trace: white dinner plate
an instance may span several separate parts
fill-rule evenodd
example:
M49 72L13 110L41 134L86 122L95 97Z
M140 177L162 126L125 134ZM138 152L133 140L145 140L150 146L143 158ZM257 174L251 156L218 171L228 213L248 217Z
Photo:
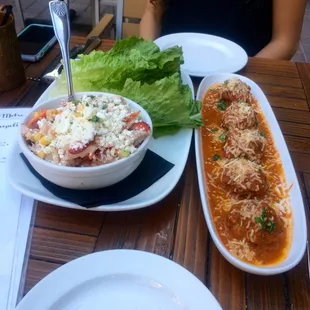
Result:
M184 63L182 66L182 70L191 76L202 77L219 72L228 72L232 73L241 70L246 64L248 60L248 57L244 49L235 43L223 38L211 35L196 33L177 33L174 34L163 36L154 41L160 48L162 50L178 45L182 47L184 56Z
M290 195L293 222L292 233L292 243L287 257L278 263L268 266L255 266L244 262L234 256L228 251L219 238L213 223L212 214L209 208L208 201L208 195L206 185L206 181L203 164L203 157L201 139L201 130L195 130L195 148L197 168L198 180L204 215L212 238L215 244L223 256L232 264L240 269L250 273L264 275L271 275L285 272L296 266L300 261L305 253L307 238L307 231L305 211L302 197L299 185L291 158L282 133L270 104L263 92L257 84L248 78L238 75L225 73L212 75L204 78L199 87L197 95L197 100L203 100L205 94L208 88L214 83L219 82L223 82L228 79L235 77L240 79L251 87L251 92L258 102L265 117L267 123L273 135L273 139L281 159L286 179L287 184L293 184Z
M40 182L30 171L20 156L21 150L16 142L13 147L7 164L8 176L9 180L13 187L20 191L25 195L40 201L59 206L77 209L96 211L120 211L136 209L146 207L152 205L166 197L173 189L179 180L182 174L187 161L190 146L193 133L193 129L183 129L174 135L161 137L150 141L149 149L174 164L174 167L164 176L141 193L127 200L118 203L107 205L103 205L93 208L87 209L76 204L57 197L47 190ZM50 98L50 94L55 86L55 81L42 95L34 106L35 108ZM182 74L183 83L189 85L192 91L194 99L194 91L192 82L190 78L187 74Z
M191 273L179 265L163 257L146 252L131 250L110 250L87 255L64 265L50 274L36 285L22 300L15 310L97 310L101 309L118 310L200 310L204 309L213 310L221 309L219 304L207 288Z

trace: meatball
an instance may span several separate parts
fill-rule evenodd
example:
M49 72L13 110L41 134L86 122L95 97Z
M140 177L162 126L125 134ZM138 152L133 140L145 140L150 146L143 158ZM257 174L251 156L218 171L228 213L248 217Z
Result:
M246 240L256 245L264 244L264 245L278 242L279 238L279 234L283 234L283 222L274 209L264 202L250 201L246 200L239 203L232 207L226 216L226 229L233 238L240 239L246 238Z
M233 102L228 108L223 116L222 122L224 127L229 128L227 129L233 128L242 130L246 129L250 129L256 126L257 123L256 114L253 108L248 104L244 102Z
M258 161L262 158L265 148L266 144L266 140L260 133L257 129L248 129L244 130L230 130L226 137L226 142L224 146L224 155L226 158L243 157L251 160Z
M236 78L232 78L224 82L223 88L222 91L222 99L226 101L231 102L235 101L239 102L241 101L251 103L252 99L251 93L251 89L247 84Z
M268 186L266 177L259 165L249 160L242 158L235 158L237 159L223 160L223 169L221 175L221 180L230 191L241 196L259 196L263 195L266 191Z

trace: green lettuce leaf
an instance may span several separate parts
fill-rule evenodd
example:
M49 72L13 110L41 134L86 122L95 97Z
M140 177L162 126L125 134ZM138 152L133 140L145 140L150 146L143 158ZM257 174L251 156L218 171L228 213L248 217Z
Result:
M154 129L155 136L174 133L182 127L193 128L200 127L203 123L201 113L201 102L193 100L191 90L187 85L183 85L179 74L175 73L174 75L159 80L152 84L142 83L131 79L127 79L123 89L103 89L103 91L118 94L128 98L136 102L144 108L149 114L152 120Z
M87 91L101 91L111 93L118 94L134 101L141 105L149 114L153 123L155 137L165 135L176 133L181 127L196 128L203 124L201 114L201 103L192 99L192 93L190 88L182 84L180 73L180 66L184 63L182 49L176 46L162 51L152 42L135 37L131 37L117 42L109 52L95 51L87 55L80 55L80 60L72 60L71 64L74 92ZM67 94L66 78L64 72L56 81L55 91L51 95Z
M117 42L114 47L108 52L98 51L94 51L88 55L79 55L80 60L71 60L71 67L73 79L73 84L75 91L97 91L104 87L106 88L121 89L129 76L133 81L139 81L150 84L165 77L180 71L180 67L183 62L183 56L181 47L173 47L161 52L157 45L152 42L135 37L131 37ZM66 93L66 83L65 74L63 73L60 79L57 83L58 93Z

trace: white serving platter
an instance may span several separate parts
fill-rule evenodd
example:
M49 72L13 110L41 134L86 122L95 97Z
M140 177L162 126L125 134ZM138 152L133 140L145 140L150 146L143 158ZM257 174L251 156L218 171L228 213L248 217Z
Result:
M164 176L148 188L139 194L127 200L118 203L107 205L103 205L93 208L87 209L71 202L58 198L46 189L40 182L30 171L19 155L22 152L17 143L15 143L9 157L7 168L8 172L9 180L13 187L20 191L25 195L37 200L47 203L63 207L86 210L97 211L121 211L137 209L149 206L154 204L166 197L174 188L179 180L182 174L186 164L190 148L193 131L192 129L183 129L174 135L161 137L156 139L152 139L150 143L149 149L174 164L174 167ZM51 98L51 94L56 84L54 82L42 95L34 105L34 109ZM189 85L192 91L194 99L194 90L192 82L188 74L182 73L183 83Z
M203 309L220 310L220 306L208 289L191 273L179 265L163 257L142 251L130 250L111 250L90 254L74 260L62 266L51 273L37 284L22 300L15 310L78 310L99 310L103 309L116 310L199 310Z
M266 120L273 135L275 144L279 152L282 162L287 184L293 184L290 194L293 221L292 236L292 244L288 255L286 259L275 265L263 267L259 266L255 266L244 262L234 256L225 248L217 234L215 226L213 224L212 215L208 203L208 195L205 180L201 139L201 130L195 130L195 144L196 160L200 193L202 202L203 210L208 227L213 240L218 249L225 258L232 264L240 269L254 274L269 275L282 273L291 269L299 263L303 256L306 248L307 238L307 232L305 212L303 201L299 185L290 155L288 149L274 113L266 97L263 92L257 84L248 78L239 75L222 73L209 76L203 79L199 87L197 95L197 100L203 100L206 91L214 82L222 82L233 77L239 78L251 87L251 92L260 104L263 113L264 113Z

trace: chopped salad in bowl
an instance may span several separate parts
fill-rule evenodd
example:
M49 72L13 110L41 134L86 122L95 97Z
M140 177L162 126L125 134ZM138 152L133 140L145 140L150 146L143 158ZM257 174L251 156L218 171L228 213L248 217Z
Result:
M52 163L59 165L73 167L89 167L107 164L129 156L136 151L146 138L150 137L152 133L150 125L141 118L141 110L134 110L122 96L97 95L84 94L79 99L72 102L63 99L59 107L51 108L43 108L35 112L29 122L22 125L22 134L25 139L30 150L40 158Z
M50 99L44 102L29 113L21 124L21 128L18 138L18 142L22 152L35 171L47 180L62 187L81 190L102 188L120 182L132 173L141 163L146 153L152 138L153 126L150 116L143 108L132 100L109 93L99 92L81 92L75 94L75 101L69 102L66 95Z

